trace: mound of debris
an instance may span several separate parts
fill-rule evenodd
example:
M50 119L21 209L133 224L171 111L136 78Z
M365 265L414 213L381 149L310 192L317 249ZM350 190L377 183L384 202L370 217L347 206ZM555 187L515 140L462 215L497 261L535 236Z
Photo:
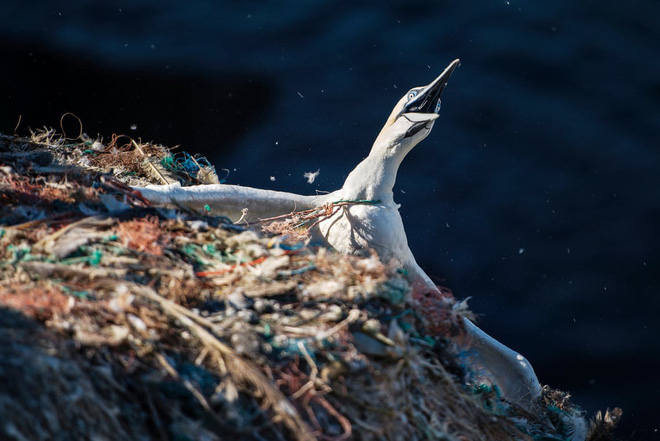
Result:
M578 412L565 395L548 389L536 409L521 409L501 398L496 387L470 384L470 374L452 340L461 334L460 317L470 313L464 304L449 298L410 299L410 288L398 270L386 267L374 255L364 259L309 246L296 234L233 224L227 218L181 209L154 208L128 186L180 182L183 186L220 182L213 168L204 158L173 152L164 147L113 135L109 143L82 135L74 141L44 129L27 138L0 135L0 438L11 440L223 440L315 440L382 439L439 440L563 439L572 436L562 424L563 416ZM618 409L594 422L591 439L606 439L621 414Z

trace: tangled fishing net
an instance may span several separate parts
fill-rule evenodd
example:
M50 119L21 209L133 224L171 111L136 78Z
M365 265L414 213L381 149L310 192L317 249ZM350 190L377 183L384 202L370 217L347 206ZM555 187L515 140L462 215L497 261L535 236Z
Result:
M374 255L362 259L308 246L295 232L296 222L261 225L257 231L206 212L152 207L128 186L179 182L188 185L221 182L206 159L172 151L162 146L114 136L107 142L82 135L73 141L46 129L26 138L0 135L0 438L12 440L150 440L313 440L383 439L441 440L565 439L560 416L577 412L565 396L548 389L535 409L521 409L501 398L496 387L467 384L468 372L452 339L461 332L460 318L469 313L465 305L450 298L412 297L407 283L395 268L385 267ZM607 439L621 412L616 410L594 422L593 439Z

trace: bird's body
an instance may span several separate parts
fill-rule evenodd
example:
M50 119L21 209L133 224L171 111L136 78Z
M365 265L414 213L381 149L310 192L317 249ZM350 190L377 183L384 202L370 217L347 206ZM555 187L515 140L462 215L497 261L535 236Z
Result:
M412 285L432 290L437 288L416 261L408 245L403 222L393 196L393 190L399 166L409 151L429 134L438 116L440 96L451 74L458 64L456 59L440 76L427 86L412 89L398 102L376 140L369 155L349 174L341 189L325 195L306 196L289 193L218 184L183 188L177 185L139 188L145 197L154 203L166 204L173 201L199 209L207 205L214 211L228 216L235 221L242 218L247 220L281 215L344 201L364 201L368 202L342 206L330 216L315 224L311 232L314 238L345 254L364 255L375 249L382 261L404 268ZM494 383L498 384L509 399L528 402L539 395L540 387L531 365L523 356L501 344L467 320L466 329L473 340L472 354L475 366L484 368Z
M396 205L381 202L373 204L359 204L343 206L332 216L320 222L314 236L320 238L338 251L346 254L365 255L371 250L375 250L383 262L388 263L392 262L403 268L410 254L402 220ZM351 200L343 198L339 200Z

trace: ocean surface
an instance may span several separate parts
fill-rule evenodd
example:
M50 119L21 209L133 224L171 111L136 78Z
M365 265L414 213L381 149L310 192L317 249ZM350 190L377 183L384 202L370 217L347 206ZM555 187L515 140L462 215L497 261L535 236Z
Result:
M409 88L429 83L454 58L462 59L443 96L442 111L430 136L410 153L400 170L395 195L402 212L411 248L421 266L460 298L468 296L484 330L529 358L543 383L572 392L575 402L589 412L619 405L625 412L619 435L632 440L660 439L660 342L660 1L523 2L518 0L478 2L414 1L210 1L34 1L4 0L0 5L0 132L12 134L20 116L19 134L40 126L58 126L65 111L78 115L88 135L121 133L207 155L230 183L310 194L338 189L348 173L366 154L393 106ZM64 125L68 133L77 134L76 124L69 118ZM302 175L318 170L320 174L311 185Z

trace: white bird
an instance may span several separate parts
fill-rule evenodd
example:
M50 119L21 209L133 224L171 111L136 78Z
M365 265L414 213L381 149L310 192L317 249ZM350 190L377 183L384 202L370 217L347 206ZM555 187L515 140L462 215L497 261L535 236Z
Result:
M354 204L342 206L334 214L315 225L312 232L313 236L342 253L365 255L373 248L384 263L392 262L406 270L411 285L436 290L436 286L417 263L408 245L398 205L394 202L393 191L398 169L403 159L415 146L429 135L440 110L440 97L452 73L460 63L455 59L434 81L425 86L413 88L399 100L374 143L370 153L348 176L341 189L329 194L310 196L222 184L182 187L178 184L159 186L137 187L144 197L156 204L168 204L173 202L200 210L208 204L213 213L226 215L235 221L240 218L250 220L287 214L297 210L304 210L342 201L372 201L368 204ZM472 367L482 372L485 377L498 386L506 397L521 404L528 404L540 394L540 386L531 364L521 355L498 342L466 319L465 326L472 343L469 351Z

